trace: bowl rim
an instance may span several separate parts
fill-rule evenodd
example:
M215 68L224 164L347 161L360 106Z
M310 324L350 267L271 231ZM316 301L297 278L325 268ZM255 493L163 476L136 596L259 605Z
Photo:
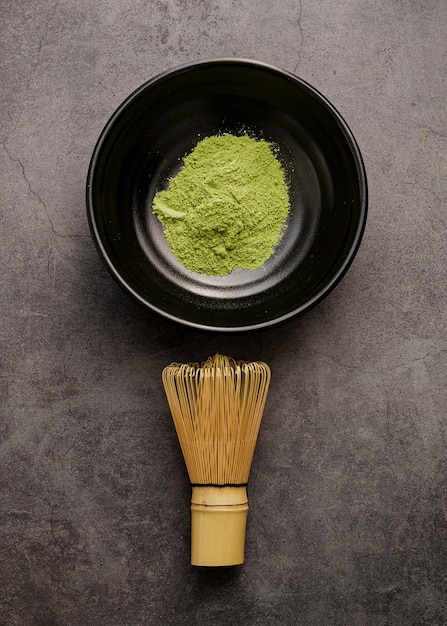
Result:
M156 74L137 87L115 108L103 128L95 144L88 168L86 187L86 199L88 224L97 252L111 275L121 288L142 306L165 319L198 330L231 334L250 332L272 328L305 314L329 295L346 274L358 251L365 231L368 211L368 184L365 164L357 140L343 116L327 97L307 81L289 70L281 68L269 63L244 57L218 57L200 59L179 64ZM154 305L135 291L121 276L106 252L96 223L92 192L95 173L102 148L108 136L123 112L129 104L154 85L183 73L206 67L225 65L244 66L263 70L296 83L326 108L344 136L356 166L360 200L358 224L348 253L330 280L311 298L304 304L283 315L265 321L239 326L218 326L196 322L172 314Z

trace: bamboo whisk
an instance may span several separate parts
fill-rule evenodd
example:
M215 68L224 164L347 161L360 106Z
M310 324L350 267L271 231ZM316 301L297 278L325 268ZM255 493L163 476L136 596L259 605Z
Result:
M270 370L267 364L260 362L237 362L231 358L217 354L200 365L172 363L163 370L162 380L192 487L191 512L191 565L213 566L236 565L244 562L245 534L248 509L247 484L259 429L270 382Z

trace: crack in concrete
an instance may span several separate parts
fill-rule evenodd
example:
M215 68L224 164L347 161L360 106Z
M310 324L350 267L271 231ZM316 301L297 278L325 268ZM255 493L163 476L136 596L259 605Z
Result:
M6 144L7 143L2 142L1 144L7 155L10 160L15 163L19 166L21 170L22 176L28 188L30 193L36 198L43 208L52 231L55 235L64 236L59 234L55 228L46 205L44 201L38 192L34 190L29 179L28 179L25 167L22 161L18 158L13 156L10 152Z
M381 372L381 369L373 370L375 369L367 370L361 368L361 367L344 363L336 359L333 355L329 354L319 351L314 351L314 354L318 355L328 359L338 366L343 368L352 370L357 371L361 373L368 374L377 374Z
M66 545L60 539L56 534L55 525L55 517L54 513L58 505L51 505L51 510L49 520L50 528L50 532L53 542L55 546L59 551L62 559L66 559Z
M447 349L440 349L438 350L431 350L426 353L423 356L408 360L409 361L404 361L393 367L385 370L391 372L403 367L409 366L419 362L424 361L431 356L437 355L442 353L447 352Z
M56 532L55 510L59 508L57 504L53 504L46 496L42 496L35 493L30 493L21 487L19 491L29 498L42 502L49 510L49 514L47 519L47 523L49 526L49 530L50 536L54 545L60 552L61 558L65 559L67 555L66 552L66 544L58 536Z
M392 372L404 367L412 366L414 364L423 361L432 356L447 352L447 349L441 349L437 350L431 350L419 357L412 359L405 360L392 367L380 367L368 369L362 369L361 367L344 363L338 360L332 355L323 352L315 351L314 352L317 356L322 356L330 360L338 366L347 369L353 370L365 374L384 374L387 372Z
M302 23L302 15L303 1L301 0L299 3L298 17L297 22L299 36L300 40L298 50L297 61L294 69L294 73L296 73L298 69L301 62L301 56L303 47L303 43L304 37Z
M426 126L421 130L425 130L427 134L424 136L423 140L426 141L429 139L430 135L434 135L434 136L443 138L447 138L447 132L443 132L442 130L437 129L430 126Z
M76 418L74 414L71 400L68 392L69 388L69 379L67 369L67 360L71 360L70 359L74 351L74 347L72 347L68 356L66 360L64 357L62 365L64 385L66 392L67 411L68 415L71 419L76 421ZM70 451L74 444L69 448Z
M0 144L3 148L10 161L18 165L21 171L22 176L27 186L30 193L39 203L42 207L52 232L54 236L64 239L77 238L88 238L88 235L76 234L65 234L58 231L55 227L47 206L41 195L34 189L27 175L26 169L21 159L12 155L5 142L0 142ZM50 263L50 257L48 260L48 267Z

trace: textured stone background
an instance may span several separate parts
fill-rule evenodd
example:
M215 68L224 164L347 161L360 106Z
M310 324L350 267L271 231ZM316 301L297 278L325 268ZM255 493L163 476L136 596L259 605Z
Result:
M1 343L0 494L0 623L5 626L274 625L387 626L447 624L447 513L446 472L447 272L446 163L447 5L445 0L318 0L314 2L251 0L55 0L2 1L0 9ZM144 312L119 289L101 266L88 232L84 202L87 167L96 139L109 116L127 95L153 75L186 61L221 56L251 57L294 71L323 92L343 114L360 144L369 176L370 216L361 250L345 279L327 299L306 316L277 329L247 336L213 336L178 327ZM250 479L250 514L244 567L206 572L189 567L189 485L160 382L161 369L172 360L201 359L219 350L240 358L264 358L273 368L273 380Z

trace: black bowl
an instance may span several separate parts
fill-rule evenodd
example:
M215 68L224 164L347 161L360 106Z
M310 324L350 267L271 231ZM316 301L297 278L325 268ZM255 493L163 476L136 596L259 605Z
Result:
M159 75L144 84L125 100L108 121L94 149L87 180L87 206L90 229L100 256L118 284L145 307L169 319L195 328L226 332L238 332L270 327L307 311L328 294L346 273L360 245L367 214L367 181L361 154L351 131L330 102L309 84L288 72L254 61L234 59L218 59L185 65ZM196 274L187 270L175 259L168 246L160 223L151 211L153 197L178 172L183 158L204 137L226 132L239 135L245 132L276 144L289 185L291 207L285 234L272 257L258 270L237 270L225 277Z

